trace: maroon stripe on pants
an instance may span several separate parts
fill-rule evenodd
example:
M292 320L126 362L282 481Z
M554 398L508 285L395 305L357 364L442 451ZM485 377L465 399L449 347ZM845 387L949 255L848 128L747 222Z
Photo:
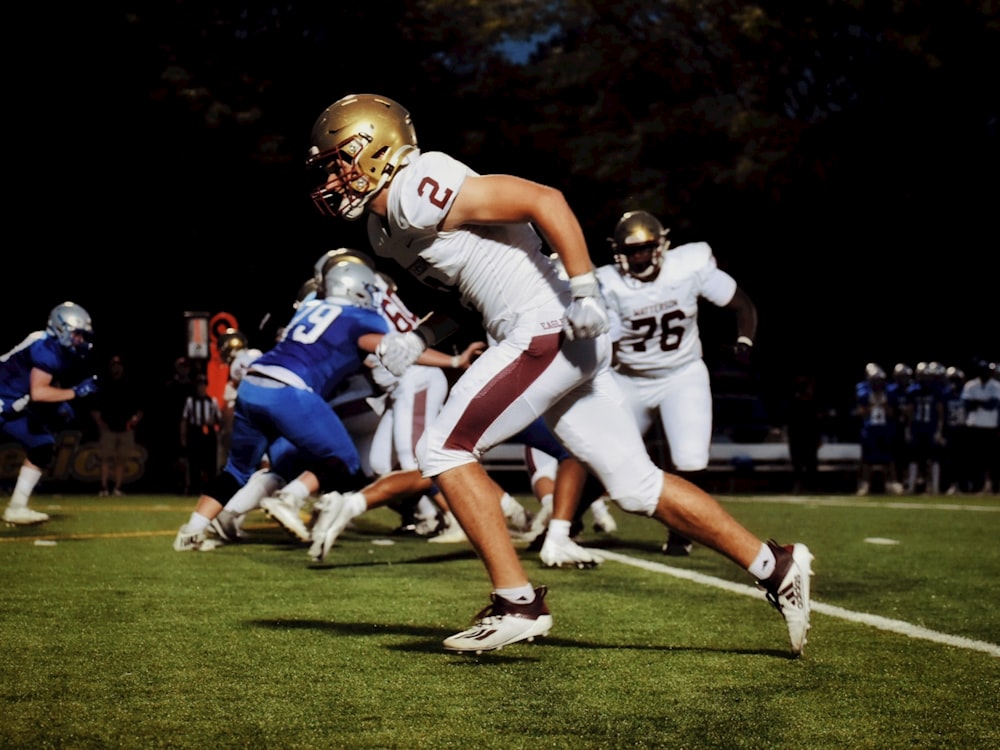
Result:
M451 450L472 451L482 435L488 428L538 377L549 365L559 352L562 339L561 332L534 337L527 349L515 360L491 379L472 400L445 441L444 448Z
M416 393L414 398L411 441L411 451L415 452L416 446L426 427L427 407L427 389L422 389Z

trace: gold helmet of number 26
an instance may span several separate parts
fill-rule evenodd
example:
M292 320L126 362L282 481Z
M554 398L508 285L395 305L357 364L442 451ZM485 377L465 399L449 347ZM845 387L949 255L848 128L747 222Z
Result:
M306 167L316 168L322 173L323 183L310 194L320 213L353 221L361 216L367 203L388 184L409 155L418 153L416 134L408 111L396 102L386 97L370 94L347 95L326 108L313 125L306 161Z

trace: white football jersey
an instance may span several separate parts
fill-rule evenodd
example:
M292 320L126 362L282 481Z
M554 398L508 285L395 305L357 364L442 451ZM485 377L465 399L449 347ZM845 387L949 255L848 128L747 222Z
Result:
M721 307L731 302L737 287L735 279L717 267L716 260L708 243L698 242L673 247L664 253L662 268L653 281L641 281L621 272L617 264L609 264L596 269L609 312L611 338L617 343L618 372L628 376L654 378L666 376L676 368L702 357L702 347L698 324L699 297Z
M437 227L446 216L466 178L477 174L454 158L439 152L419 153L389 184L387 220L372 214L368 219L368 238L377 255L394 259L418 280L436 289L458 291L463 304L480 312L489 335L502 341L508 323L514 322L522 311L536 309L564 293L568 295L568 283L559 279L553 265L542 251L542 241L530 224L476 225L450 232L439 231ZM553 321L554 329L561 329L561 321Z

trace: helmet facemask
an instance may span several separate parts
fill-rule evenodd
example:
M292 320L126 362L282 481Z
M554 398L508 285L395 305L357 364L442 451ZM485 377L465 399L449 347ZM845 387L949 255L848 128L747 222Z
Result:
M666 238L669 233L654 216L644 211L632 211L624 214L617 224L613 238L608 238L614 253L614 259L621 272L641 281L652 281L657 277L662 266L663 257L670 244Z
M630 247L624 252L615 254L615 260L622 272L642 281L650 281L656 278L660 269L664 250L662 241Z

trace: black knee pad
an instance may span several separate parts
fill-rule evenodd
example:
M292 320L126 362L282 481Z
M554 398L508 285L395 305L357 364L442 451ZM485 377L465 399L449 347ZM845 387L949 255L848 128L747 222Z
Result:
M43 470L48 467L54 455L54 443L47 443L27 449L26 454L27 459L33 464Z
M321 492L337 491L346 492L358 490L367 485L370 480L364 473L360 471L353 473L348 472L343 463L335 459L311 468L318 480Z

